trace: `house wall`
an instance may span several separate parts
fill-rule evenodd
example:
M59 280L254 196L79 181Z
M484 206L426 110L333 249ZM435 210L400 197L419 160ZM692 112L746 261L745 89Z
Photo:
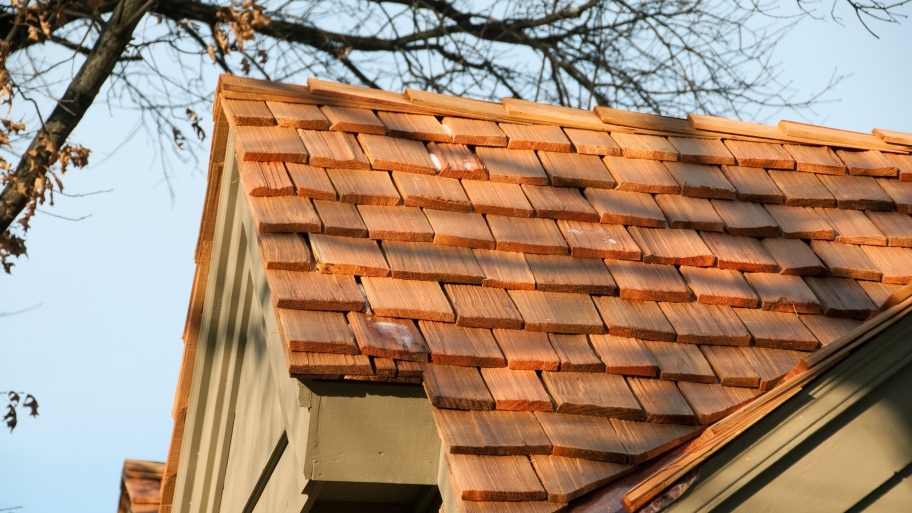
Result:
M714 511L782 512L880 511L887 512L912 510L912 356L912 314L905 317L869 341L859 350L717 454L701 468L701 480L667 510L673 512Z
M173 512L296 512L325 509L326 500L362 500L383 505L383 501L412 501L414 512L434 502L431 492L438 477L440 443L424 391L418 386L305 382L290 377L250 216L238 180L233 147L229 136L215 238L196 361L175 490ZM327 483L350 484L347 495ZM369 483L387 483L384 489Z

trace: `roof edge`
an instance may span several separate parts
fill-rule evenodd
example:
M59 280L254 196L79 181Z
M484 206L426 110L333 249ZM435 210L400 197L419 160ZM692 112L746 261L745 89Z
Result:
M799 363L793 371L786 376L781 384L742 408L714 424L687 445L681 455L632 488L623 496L622 504L630 511L636 511L699 465L784 402L800 391L806 385L843 360L855 350L911 312L912 308L912 284L908 284L895 292L872 318L844 335L827 346L813 353Z

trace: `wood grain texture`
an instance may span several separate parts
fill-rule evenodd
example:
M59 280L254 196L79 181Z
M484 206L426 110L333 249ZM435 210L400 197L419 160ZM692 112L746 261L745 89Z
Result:
M806 242L798 239L768 238L761 241L764 247L777 263L780 269L780 273L784 275L797 275L812 276L828 274L828 270Z
M370 376L375 373L369 357L362 355L286 351L286 357L289 373L292 377L341 379L347 376Z
M823 347L836 340L857 327L863 321L843 318L836 318L819 315L802 315L798 317L805 325L818 339Z
M779 271L778 263L755 237L735 236L727 234L702 232L702 238L707 246L717 258L717 266L721 269L731 269L740 271L759 272L775 272Z
M378 205L358 205L358 211L368 230L369 238L378 239L388 242L394 241L415 242L432 242L434 233L422 210L417 207L397 207Z
M617 156L621 155L622 151L619 145L612 139L608 133L600 131L571 128L565 128L564 132L571 141L576 151L581 154L602 155L608 155Z
M553 411L552 401L538 377L536 371L530 370L515 370L504 367L496 368L481 368L481 374L495 402L496 410L521 411Z
M310 200L306 198L295 196L283 196L265 197L247 196L247 203L255 226L258 233L274 233L321 232L322 224Z
M605 365L594 352L586 335L548 333L548 338L555 352L560 360L560 371L565 372L594 372L599 373L605 371Z
M900 285L912 283L912 249L895 247L884 247L862 246L863 250L875 266L881 270L883 283Z
M810 247L821 260L827 265L833 276L848 278L854 278L867 280L880 281L882 274L878 267L871 260L866 252L858 245L815 240L810 242Z
M663 424L648 422L642 422L620 419L611 419L611 423L627 450L630 464L639 464L670 449L699 434L701 429L695 426L689 426L673 424Z
M836 200L814 173L799 173L788 171L773 171L768 172L770 178L785 195L785 205L805 207L836 207Z
M681 382L678 386L697 416L700 424L705 425L710 424L728 415L753 398L757 394L753 389L731 387L715 384L701 384L685 382Z
M745 273L745 278L758 295L761 301L761 309L767 310L796 313L820 313L820 302L801 277L797 276L768 273Z
M821 208L817 210L835 230L835 242L846 244L858 244L876 246L887 246L887 237L883 235L865 214L859 210L827 209Z
M796 366L807 353L789 350L758 347L743 347L741 349L760 379L759 390L764 391L771 389L787 374Z
M485 276L482 285L488 287L497 287L501 288L530 290L535 288L535 282L534 277L526 262L525 256L521 253L506 252L481 249L475 249L473 253Z
M835 232L831 225L819 214L813 209L809 207L801 207L769 204L764 206L780 226L783 236L789 238L831 240L835 239Z
M274 126L276 122L270 109L267 107L266 102L259 100L250 100L230 99L226 98L221 101L221 107L225 115L228 119L230 125L235 126Z
M870 211L864 213L886 238L888 246L895 247L912 247L912 219L909 215L898 212L878 212Z
M504 147L507 143L507 136L498 126L495 122L489 120L477 119L471 119L459 117L443 117L442 122L454 135L454 142L459 144L470 145Z
M628 377L627 382L646 413L646 420L650 422L678 424L695 424L699 421L675 383L666 380L632 377Z
M679 270L690 288L694 291L698 302L711 305L721 305L748 308L753 308L759 306L759 299L744 279L741 272L735 270L689 267L682 266Z
M592 110L545 104L516 98L505 97L502 101L504 108L511 117L550 125L577 126L598 129L604 129L604 124Z
M889 195L879 186L877 180L871 177L859 176L819 176L820 181L835 198L838 207L842 209L875 210L885 211L893 209L893 202Z
M397 205L401 203L401 199L388 173L381 171L346 169L327 169L326 172L339 196L340 201L362 205Z
M721 232L725 229L725 225L708 199L694 198L686 196L661 194L655 196L656 202L665 214L670 228L688 229Z
M718 166L714 166L681 162L668 162L664 164L669 170L674 178L681 185L681 193L686 196L703 198L732 199L737 198L737 190L725 177Z
M522 501L543 500L547 499L547 493L542 486L527 456L487 456L447 454L446 458L449 468L454 490L461 499L473 501ZM503 479L507 475L511 479Z
M547 185L549 180L535 152L528 149L523 150L487 147L476 147L476 155L484 165L490 181L497 182L519 184Z
M294 187L283 163L279 162L257 162L239 161L237 165L240 178L246 195L251 196L287 196L294 195Z
M619 287L619 294L621 298L636 300L684 302L690 300L692 296L690 289L686 285L675 267L670 265L654 264L617 260L606 260L606 264Z
M361 281L369 303L374 312L378 315L392 317L400 317L436 321L451 322L455 321L455 316L446 297L438 283L410 280L402 280L394 278L364 277Z
M738 347L704 345L700 348L709 363L718 377L721 385L732 387L744 387L755 388L759 386L760 380L759 376L753 368L744 353Z
M705 305L697 303L661 303L660 306L677 333L677 342L741 346L750 344L751 335L730 307L718 305Z
M526 260L535 278L537 289L545 291L568 292L573 292L604 295L614 295L617 291L617 286L602 260L595 258L579 258L561 255L544 255L526 254Z
M494 403L477 368L444 365L432 363L425 366L424 379L424 387L432 405L438 408L464 410L490 410L494 408Z
M697 345L683 344L668 342L657 342L643 341L646 346L656 359L659 367L659 377L664 380L675 381L687 381L703 383L711 383L715 381L716 377L709 363Z
M502 367L506 365L506 361L499 348L490 330L478 328L462 328L449 323L437 322L419 321L419 327L431 352L431 359L436 364L463 366L496 367Z
M463 144L451 144L430 142L427 146L431 160L438 169L438 176L447 178L477 180L487 180L488 176L486 170L473 151Z
M359 144L352 134L331 131L317 130L299 130L298 133L310 155L308 163L312 166L357 169L370 169L370 164Z
M884 154L885 158L897 167L899 171L899 181L904 182L912 182L912 155Z
M670 161L678 160L679 156L678 150L663 137L651 135L637 134L618 132L612 132L611 136L618 144L621 148L624 156L630 158Z
M500 127L508 137L507 148L521 150L539 150L557 152L569 152L571 148L571 143L564 134L560 127L551 125L539 125L500 123Z
M231 129L235 144L238 160L247 161L262 161L307 163L308 153L296 130L291 128L255 126L236 126Z
M652 301L629 300L621 298L603 296L592 298L608 328L609 334L621 337L629 337L646 340L674 341L676 337L675 331L656 302Z
M589 257L628 260L640 260L642 251L622 225L562 220L558 220L557 225L570 248L570 256L584 258Z
M325 235L349 237L355 237L359 238L368 236L368 230L362 219L356 206L352 204L334 201L318 200L313 200L314 206L323 224L323 232Z
M731 139L723 142L735 158L739 166L746 167L782 169L795 169L795 160L780 144L755 142Z
M317 264L317 268L324 273L356 275L361 276L386 276L390 274L389 266L376 240L317 234L310 234L309 239Z
M472 211L472 206L458 179L401 172L393 172L392 177L404 201L404 205L462 212L468 212Z
M744 201L779 204L785 201L784 195L770 178L765 170L761 168L751 168L736 166L722 166L723 173L728 180L738 190L738 198Z
M831 175L844 175L847 171L846 167L843 163L836 155L831 148L824 146L815 146L805 145L787 144L782 147L796 160L796 170Z
M450 453L505 456L512 455L550 454L552 449L550 441L532 412L494 411L473 411L449 410L433 408L432 413L442 440L446 445Z
M680 153L681 162L690 163L720 165L735 165L735 159L720 139L713 139L689 137L668 137L668 140Z
M885 304L891 296L902 288L902 284L892 284L880 282L864 281L855 281L864 291L878 308Z
M586 155L578 153L564 153L540 151L538 157L542 163L552 185L560 187L578 187L613 188L616 184L614 179L600 158L594 155ZM601 134L607 138L607 134Z
M435 233L433 241L436 244L451 246L460 246L469 248L494 249L495 243L487 224L482 214L465 212L455 212L425 208L424 213Z
M490 230L496 242L496 250L529 253L566 255L569 251L567 245L554 220L535 218L516 218L497 215L488 215L487 219Z
M895 180L879 179L876 181L891 198L895 204L897 210L902 213L907 214L912 214L912 178L900 182Z
M886 159L881 151L871 150L862 151L844 150L836 150L836 154L847 166L851 175L887 177L895 177L898 171L897 167L890 161Z
M589 202L583 197L578 188L572 187L558 187L529 185L523 184L522 190L536 211L536 217L555 219L559 219L594 222L599 220L599 216Z
M600 216L600 222L607 224L618 224L651 227L661 228L666 226L666 220L664 214L650 194L623 191L612 189L597 189L589 187L584 190L584 194Z
M741 201L711 200L714 209L723 222L725 231L735 236L768 237L777 237L780 231L778 224L760 204Z
M362 354L379 357L418 362L428 362L430 351L421 333L413 321L409 319L398 319L355 312L350 312L347 317L352 332Z
M659 229L631 226L627 230L643 251L643 262L653 264L708 266L715 264L716 257L700 236L695 230L683 229Z
M386 240L381 244L393 277L411 280L424 280L453 283L460 283L481 284L484 277L482 270L477 263L471 249L451 246L445 246L424 242L403 242Z
M444 288L456 313L456 324L465 327L520 329L523 325L523 319L505 290L500 288L472 286L468 285L445 284Z
M292 351L304 351L324 353L360 354L357 346L343 314L335 312L305 311L280 308L276 310L280 332L287 347Z
M352 276L322 274L318 272L300 272L280 270L267 270L266 276L274 304L278 308L286 308L306 310L349 311L363 311L365 307L364 298Z
M473 206L475 212L484 214L517 217L531 217L534 211L518 184L476 181L472 180L463 180L462 185Z
M261 255L267 269L293 271L311 271L316 268L312 253L304 237L296 233L289 234L281 233L263 233L257 235L257 243L260 249Z
M589 335L590 344L605 364L606 373L633 376L654 377L658 375L658 364L643 342L634 338L621 337L614 335Z
M603 333L605 329L600 317L589 296L584 294L538 291L512 290L508 293L523 317L526 329L534 331L540 331L564 333Z
M808 277L804 280L820 301L822 311L826 316L850 318L864 321L876 306L858 285L856 281L852 279L829 277Z
M297 195L314 199L329 200L335 200L337 195L333 185L324 169L311 166L299 163L286 163L285 166L291 179L294 184Z
M532 457L532 462L540 479L548 493L548 501L555 503L566 503L619 478L631 471L631 466L622 464L556 456L536 455Z
M452 132L448 131L434 116L396 112L378 111L377 116L387 128L389 135L395 137L401 137L425 141L452 142L453 138Z
M804 326L797 314L791 313L775 312L751 309L734 309L738 316L751 333L755 346L804 351L812 351L819 347L818 339Z
M375 135L362 132L358 134L358 141L368 158L372 167L376 169L424 174L436 174L437 168L430 156L426 147L422 142L379 135Z
M621 191L660 194L680 194L681 187L668 170L660 161L644 159L635 159L624 157L617 157L607 156L603 160L617 184L617 190Z
M386 127L372 111L367 109L346 107L342 106L322 106L321 110L323 114L330 122L330 130L345 132L373 134L385 134L387 131Z
M267 101L266 104L275 120L278 126L294 128L321 130L327 130L331 123L322 112L318 106L309 104L296 103L277 101Z
M608 374L572 372L542 372L542 378L556 406L555 411L563 413L604 416L632 419L645 419L645 414L622 376Z
M540 332L533 332L516 329L494 329L493 333L498 344L507 361L507 366L512 369L521 370L550 370L555 371L560 368L561 360L551 345L547 334Z
M604 417L587 415L579 415L560 413L544 413L539 412L534 415L553 446L553 455L569 458L578 458L619 463L624 463L628 460L626 450L608 419Z

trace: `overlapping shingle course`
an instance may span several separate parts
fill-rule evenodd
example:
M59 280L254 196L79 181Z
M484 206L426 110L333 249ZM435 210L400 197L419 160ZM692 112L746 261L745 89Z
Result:
M466 511L494 511L504 501L527 503L528 511L548 511L629 472L640 463L682 442L781 380L800 359L876 309L889 285L912 282L912 146L885 142L873 136L852 139L787 124L781 128L733 123L723 132L715 119L692 115L690 122L597 108L595 114L515 102L503 105L444 98L421 92L375 97L376 92L315 82L308 98L286 99L263 86L262 98L232 88L232 79L225 79L219 97L233 135L243 188L256 227L292 375L330 379L374 375L375 379L424 383L446 451L453 484Z

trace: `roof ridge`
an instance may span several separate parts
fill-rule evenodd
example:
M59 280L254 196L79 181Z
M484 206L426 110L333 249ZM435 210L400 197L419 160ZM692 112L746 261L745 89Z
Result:
M236 99L278 100L294 102L357 107L408 113L446 116L451 115L523 124L545 124L610 132L619 131L650 135L740 139L746 141L809 144L863 150L877 150L895 153L912 153L912 133L876 128L870 134L792 121L783 120L776 126L692 113L682 118L597 106L590 110L553 105L514 98L504 98L500 103L452 96L409 88L400 93L312 78L307 79L307 86L282 83L223 74L219 82L217 96Z

